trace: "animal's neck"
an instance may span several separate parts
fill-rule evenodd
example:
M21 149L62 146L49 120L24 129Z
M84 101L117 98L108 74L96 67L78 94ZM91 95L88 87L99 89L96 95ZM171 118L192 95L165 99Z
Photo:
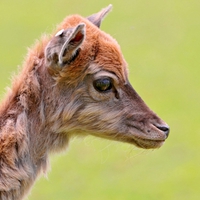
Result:
M46 172L48 164L48 154L50 150L54 148L54 146L58 140L57 135L53 133L53 130L49 128L49 122L44 120L45 118L45 109L43 96L43 92L40 88L41 84L39 77L39 72L35 69L33 69L18 86L14 86L6 98L0 110L0 159L1 165L0 172L1 170L0 189L0 199L10 200L14 199L17 200L22 198L23 196L32 185L37 176L41 171Z
M74 96L72 94L74 90L64 95L64 99L68 99L71 104L59 105L61 98L53 98L63 96L63 90L59 91L59 87L55 87L55 83L48 73L44 61L43 52L46 42L44 42L35 47L35 50L29 54L22 72L14 80L11 88L4 100L0 106L0 181L0 199L9 200L20 200L32 186L37 176L42 172L46 172L48 165L48 156L50 152L57 151L66 147L69 140L69 132L66 134L66 127L70 127L68 122L79 107L78 95ZM74 103L70 100L72 96L76 106L70 106ZM70 130L73 130L72 125L71 126Z

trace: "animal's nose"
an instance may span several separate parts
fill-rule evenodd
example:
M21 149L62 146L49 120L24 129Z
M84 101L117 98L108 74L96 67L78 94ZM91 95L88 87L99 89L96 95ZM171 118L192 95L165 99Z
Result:
M166 139L169 135L170 130L169 126L165 124L166 125L156 125L156 127L162 131L164 131L162 132L166 135Z

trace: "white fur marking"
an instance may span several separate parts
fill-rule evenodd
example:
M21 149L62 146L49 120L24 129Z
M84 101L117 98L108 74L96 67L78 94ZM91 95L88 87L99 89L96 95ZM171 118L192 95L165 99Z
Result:
M64 31L64 29L62 29L56 33L55 37L60 36Z

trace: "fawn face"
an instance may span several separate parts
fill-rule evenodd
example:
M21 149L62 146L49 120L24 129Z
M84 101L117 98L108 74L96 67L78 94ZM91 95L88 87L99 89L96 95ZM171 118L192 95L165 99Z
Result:
M46 48L45 57L46 55L46 64L50 74L56 82L55 87L63 88L66 92L63 92L62 101L66 106L62 114L68 116L71 111L70 117L62 117L63 123L67 123L78 132L88 133L100 137L130 143L142 148L158 148L163 144L169 133L169 126L159 118L155 113L150 110L129 83L128 79L127 64L123 57L118 44L113 38L99 29L101 21L110 10L110 6L97 13L85 19L79 16L72 16L66 19L61 25L57 34L51 39ZM65 93L71 98L66 98Z

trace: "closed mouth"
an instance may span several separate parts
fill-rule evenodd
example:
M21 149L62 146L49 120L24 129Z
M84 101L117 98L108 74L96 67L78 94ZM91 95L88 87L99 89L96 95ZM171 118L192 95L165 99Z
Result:
M146 131L140 127L137 127L132 124L130 124L128 125L129 129L129 133L128 137L124 137L125 142L127 142L135 145L138 147L146 149L157 148L161 147L164 143L168 135L165 134L163 130L161 130L156 126L152 124L151 123L148 127L150 128L146 128Z
M162 146L164 144L165 140L160 140L146 139L133 136L135 137L131 138L127 138L125 142L133 144L136 146L140 148L147 149L151 149L158 148Z
M134 134L111 134L108 136L103 136L97 135L100 137L102 137L108 139L124 142L134 145L137 147L145 149L152 149L159 148L164 144L165 140L166 139L154 139L146 138L145 139L144 134L142 138L138 136L132 135Z
M167 137L158 130L158 132L155 128L154 132L151 128L152 132L147 133L140 129L134 126L129 126L129 130L128 130L125 132L114 133L104 134L95 134L91 132L90 134L93 135L103 138L112 140L124 142L135 145L136 146L140 148L147 149L152 149L159 148L164 144L165 140Z

